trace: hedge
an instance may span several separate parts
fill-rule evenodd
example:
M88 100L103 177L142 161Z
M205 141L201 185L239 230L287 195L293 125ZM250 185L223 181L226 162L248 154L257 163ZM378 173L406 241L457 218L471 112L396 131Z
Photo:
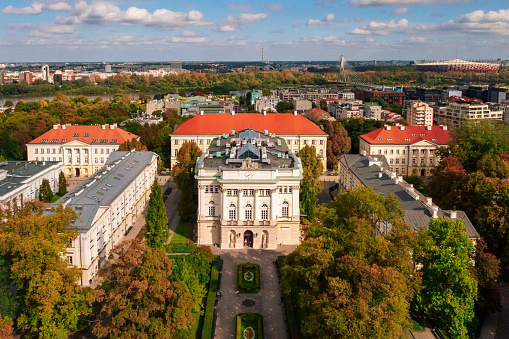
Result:
M298 332L299 334L299 328L297 324L295 310L295 306L292 298L291 293L285 293L282 288L283 297L285 308L290 335L291 339L298 339L299 337ZM280 270L284 265L284 260L285 256L278 256L278 269Z
M257 322L257 333L255 330L255 339L264 339L263 316L257 313L241 313L236 316L236 339L244 339L242 331L242 323L253 322Z
M260 268L258 264L250 263L249 262L238 265L238 275L237 288L240 293L258 293L261 291L260 276ZM254 287L249 283L245 281L242 272L243 268L248 269L254 269L255 272L254 277Z
M220 257L216 256L212 264L211 273L211 279L210 279L205 310L204 321L202 332L202 339L208 339L212 338L212 332L214 313L215 302L216 298L219 275Z

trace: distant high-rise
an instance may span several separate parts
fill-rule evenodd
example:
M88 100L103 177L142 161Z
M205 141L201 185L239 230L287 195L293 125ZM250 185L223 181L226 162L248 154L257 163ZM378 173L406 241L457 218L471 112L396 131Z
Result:
M110 73L112 72L112 68L110 64L106 64L105 67L105 71L106 73Z
M54 84L57 85L62 85L63 81L63 76L61 71L59 70L58 70L54 73L53 80Z
M50 82L49 67L47 64L42 66L42 77L44 81L49 82Z
M24 71L20 73L19 77L19 81L22 83L28 84L32 84L33 80L33 73L28 71Z

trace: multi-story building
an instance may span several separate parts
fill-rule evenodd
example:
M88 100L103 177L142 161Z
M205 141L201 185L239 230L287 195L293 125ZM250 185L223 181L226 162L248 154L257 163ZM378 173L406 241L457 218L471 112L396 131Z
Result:
M27 155L29 161L56 161L64 163L64 173L66 176L81 177L88 177L100 169L105 163L110 153L116 151L124 142L139 138L139 137L122 129L118 128L116 124L110 125L54 125L52 129L27 144Z
M298 111L299 112L303 112L308 110L312 108L312 102L308 100L298 99L293 101L294 105L294 109Z
M176 110L178 115L179 114L181 113L181 101L174 99L170 99L156 100L158 99L150 101L146 104L146 108L145 115L150 116L152 116L155 111L172 110Z
M503 111L491 111L488 105L477 102L464 102L461 101L457 102L449 103L445 110L440 112L437 121L439 125L446 125L452 128L454 127L458 128L462 127L463 123L468 120L478 120L482 119L497 120L503 120Z
M414 102L407 106L406 111L406 115L408 124L412 126L433 126L433 108L428 105L427 103L418 101L420 102Z
M155 153L146 151L132 152L122 152L118 151L110 154L108 159L103 168L57 201L54 205L62 204L73 209L79 216L69 225L77 230L78 235L66 250L66 255L69 266L77 266L82 272L81 285L89 285L92 279L99 269L103 267L112 248L123 240L124 236L128 234L137 217L141 214L149 200L152 185L157 177L157 157Z
M58 181L59 175L63 168L63 163L56 161L4 161L0 163L0 204L5 204L10 205L14 204L23 205L24 202L39 198L39 190L43 179L47 179L53 192L58 191Z
M381 111L382 111L381 107L378 103L374 102L367 102L365 103L364 104L364 116L369 119L380 120L381 120Z
M419 175L425 177L430 176L439 162L436 152L436 149L441 146L447 146L450 140L449 129L445 126L384 126L384 127L358 137L360 142L359 149L360 153L375 156L380 155L384 155L389 163L391 171L399 175Z
M264 96L260 97L257 97L254 101L255 110L261 113L264 111L268 111L277 112L277 108L276 107L278 102L280 101L278 97L272 96Z
M42 66L42 79L43 81L50 82L50 79L49 66L46 64Z
M185 141L194 141L200 148L204 152L208 149L213 139L220 135L249 128L261 131L266 131L277 135L281 138L284 138L290 150L295 153L307 145L315 147L317 153L322 160L323 168L326 169L326 158L327 136L318 126L301 115L294 112L295 113L266 113L212 114L202 113L186 121L175 130L171 136L171 166L173 167L177 161L177 156L180 148Z
M374 98L380 97L389 104L393 104L402 105L404 97L405 97L405 93L398 91L391 90L387 89L381 90L365 89L357 88L355 91L355 98L364 102L370 102Z
M352 190L359 187L368 187L373 189L376 193L385 195L392 194L398 199L404 212L404 219L415 232L422 228L428 229L430 219L443 218L450 218L453 220L462 220L464 226L467 234L475 243L479 236L465 212L457 210L443 210L432 202L432 198L424 196L411 185L405 182L402 177L392 171L384 155L361 155L347 154L340 157L339 162L339 173L340 187L345 190ZM377 222L377 228L379 233L384 235L391 231L392 225L384 222Z
M19 80L21 83L28 84L32 84L33 82L33 73L28 71L22 71L19 76Z
M212 140L210 146L197 162L198 200L198 245L211 245L218 244L223 249L256 248L267 248L274 249L279 245L298 245L300 241L300 221L299 198L300 182L302 178L302 166L299 158L289 149L284 138L276 135L250 129L245 129L238 131L232 131Z

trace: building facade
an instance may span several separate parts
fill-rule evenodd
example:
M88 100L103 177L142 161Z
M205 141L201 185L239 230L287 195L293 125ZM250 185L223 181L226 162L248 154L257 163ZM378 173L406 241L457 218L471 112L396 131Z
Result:
M436 153L436 149L441 146L447 146L450 140L449 129L445 126L384 126L384 127L363 135L359 136L359 153L373 156L382 155L386 157L392 172L402 176L413 175L419 175L423 177L431 176L440 159L438 157Z
M123 241L124 236L128 234L137 217L141 214L149 200L152 185L157 177L157 157L155 153L146 151L132 152L117 152L111 153L104 167L56 202L55 206L62 204L73 209L79 216L69 225L77 230L79 236L72 241L66 251L66 255L69 266L76 266L83 272L81 285L89 285L99 269L104 265L112 248Z
M406 111L408 124L411 126L433 126L433 108L428 105L427 103L418 101L420 102L415 102L408 105Z
M470 120L478 120L482 119L497 120L503 120L503 111L491 111L488 105L477 102L454 102L448 104L445 110L439 112L437 120L439 125L445 125L451 128L461 128L464 122Z
M327 160L326 155L327 135L315 124L301 115L294 113L265 113L213 114L202 113L188 120L176 129L171 136L171 166L173 167L177 161L177 156L180 148L185 141L194 141L204 153L209 147L213 139L219 135L228 134L232 131L237 131L250 128L275 134L284 139L290 150L295 153L307 145L315 147L317 153L322 160L323 168L325 169Z
M284 138L250 129L228 133L213 139L208 150L198 160L196 170L196 178L198 182L198 245L211 245L217 244L223 249L260 248L274 249L279 245L298 245L300 241L300 219L299 200L300 182L302 178L302 167L299 159L287 146Z
M63 170L63 163L56 161L4 161L0 163L0 204L14 205L13 204L21 205L25 202L39 198L39 191L43 180L47 179L53 192L58 191L58 180L60 172Z
M104 166L110 154L118 149L120 145L127 141L140 138L139 137L122 129L118 128L116 124L110 125L69 125L54 125L52 129L27 144L27 153L28 161L56 161L64 163L64 174L68 177L88 177Z

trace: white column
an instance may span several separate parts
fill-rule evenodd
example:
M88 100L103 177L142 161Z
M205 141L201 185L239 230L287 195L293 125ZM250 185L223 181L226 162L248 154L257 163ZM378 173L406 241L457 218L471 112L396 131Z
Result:
M270 218L271 220L275 220L277 216L277 208L278 192L276 187L275 189L271 189L271 203Z
M242 213L242 201L243 191L244 190L240 189L238 191L238 198L237 215L237 220L242 221L240 220L244 220L244 216Z
M258 197L259 191L260 190L256 189L254 191L254 204L252 212L253 214L253 220L258 220Z
M293 213L292 217L295 216L300 217L299 200L299 194L300 186L292 186L292 198Z
M205 202L204 191L204 186L202 185L198 185L198 218L204 214L204 207ZM208 202L207 203L208 205Z
M227 210L226 191L227 190L221 187L221 219L225 219L226 220L228 215Z

